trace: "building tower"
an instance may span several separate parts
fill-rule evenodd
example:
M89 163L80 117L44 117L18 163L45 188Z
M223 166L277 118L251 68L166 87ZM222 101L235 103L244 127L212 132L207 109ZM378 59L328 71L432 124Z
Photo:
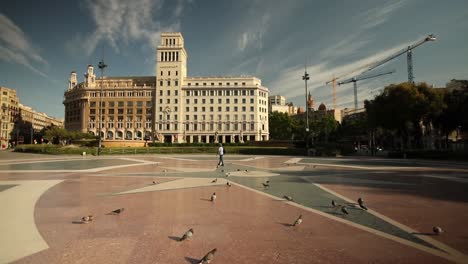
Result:
M160 141L167 142L184 143L184 127L182 121L182 117L184 113L182 107L180 107L182 99L182 84L187 75L187 54L184 45L184 40L181 33L177 32L161 33L161 43L157 48L156 86L156 98L158 98L155 103L155 128L156 138Z
M72 71L70 74L69 81L68 90L70 90L77 85L77 75L75 71Z
M84 74L86 87L93 88L95 88L96 84L95 81L96 75L94 73L94 69L92 65L88 65L86 74Z
M314 111L314 101L312 96L310 92L309 91L307 103L308 104L307 108L308 106L309 111Z

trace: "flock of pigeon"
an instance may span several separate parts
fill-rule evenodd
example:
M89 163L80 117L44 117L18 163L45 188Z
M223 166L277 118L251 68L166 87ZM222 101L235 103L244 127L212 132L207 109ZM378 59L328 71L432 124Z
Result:
M348 203L345 205L339 204L334 200L331 201L332 208L341 209L342 214L345 216L350 214L347 207L359 208L366 211L369 209L365 204L363 199L360 196L357 201L357 204L353 203ZM205 255L197 264L206 264L210 263L213 259L216 252L217 252L217 248L214 248ZM179 239L179 243L180 242L190 239L194 234L194 230L195 229L191 228L183 234ZM303 221L302 213L290 226L294 227L299 226ZM94 218L93 215L90 215L82 217L82 223L86 224L93 221ZM125 208L120 208L107 213L110 215L119 215L124 212ZM436 235L443 233L442 227L434 226L432 231ZM216 192L213 192L210 198L210 202L215 202L217 198ZM266 189L270 188L270 181L268 180L261 184ZM287 201L294 202L294 199L288 195L284 195L283 198ZM228 180L225 186L230 187L233 186ZM217 183L218 179L216 178L210 182L213 183ZM227 172L224 176L229 177L231 173ZM153 181L152 184L157 184L157 182ZM245 172L249 172L246 169ZM224 170L221 171L224 173ZM240 171L240 169L237 170Z

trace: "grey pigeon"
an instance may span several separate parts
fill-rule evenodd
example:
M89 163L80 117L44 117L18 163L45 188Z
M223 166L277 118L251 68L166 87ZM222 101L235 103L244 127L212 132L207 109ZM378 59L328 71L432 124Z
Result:
M302 222L302 215L300 215L295 221L293 225L294 226L300 225Z
M268 179L265 183L262 183L263 187L265 188L269 188L270 187Z
M211 201L214 202L215 201L217 197L215 191L211 196Z
M288 201L293 201L293 198L290 196L285 195L282 197Z
M183 241L188 239L192 237L194 233L194 232L193 228L191 228L186 232L185 232L181 238L180 237L179 241Z
M86 223L85 224L89 223L90 219L89 220L89 216L85 216L83 217L82 218L82 223Z
M223 172L224 172L224 168L223 170L220 171Z
M216 183L217 182L217 178L214 179L214 181L213 179L211 183Z
M225 174L226 177L229 177L230 175L229 171L228 173Z
M215 248L209 252L200 260L199 264L206 264L210 263L213 259L215 254L217 251L217 249Z
M362 198L358 198L358 200L357 200L360 207L361 208L365 210L369 210L368 209L364 204L364 202Z
M331 203L333 207L336 207L337 206L337 202L336 204L335 200L331 200L333 201Z
M229 187L231 187L232 186L230 182L228 182L225 184Z
M89 215L88 217L89 221L93 221L94 217L93 215Z
M341 212L345 215L349 215L349 213L345 206L344 205L341 209Z
M433 229L434 234L439 235L444 232L441 227L438 226L434 226Z
M247 168L246 170L245 168L245 172L248 172Z
M313 168L316 168L316 165L313 165Z
M124 208L120 208L115 210L114 210L110 213L113 214L117 214L118 215L122 213L125 209Z
M158 184L154 181L152 182L154 186L155 185Z

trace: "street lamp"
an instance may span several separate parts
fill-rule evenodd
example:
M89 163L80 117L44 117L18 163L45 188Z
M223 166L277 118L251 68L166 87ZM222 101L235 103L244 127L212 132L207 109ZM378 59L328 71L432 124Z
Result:
M308 137L309 127L308 110L308 100L307 95L308 93L307 82L310 78L309 79L309 75L307 72L306 67L305 70L304 76L302 76L302 80L306 81L305 82L305 96L306 120L306 130L305 128L306 134L306 148L308 151Z
M102 133L102 106L103 86L103 81L104 69L108 66L104 63L104 59L103 59L99 62L98 66L101 72L101 86L100 93L99 110L99 114L98 133L98 150L97 155L99 156L101 152L102 144L101 131Z

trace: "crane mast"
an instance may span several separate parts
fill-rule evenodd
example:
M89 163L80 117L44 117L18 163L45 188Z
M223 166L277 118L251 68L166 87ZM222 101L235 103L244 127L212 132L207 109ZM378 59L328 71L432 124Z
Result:
M353 82L354 94L354 105L356 110L358 107L357 85L357 82L360 81L364 80L381 76L394 73L396 71L394 70L391 71L368 76L357 77L353 77L343 81L337 83L340 85L348 83Z

